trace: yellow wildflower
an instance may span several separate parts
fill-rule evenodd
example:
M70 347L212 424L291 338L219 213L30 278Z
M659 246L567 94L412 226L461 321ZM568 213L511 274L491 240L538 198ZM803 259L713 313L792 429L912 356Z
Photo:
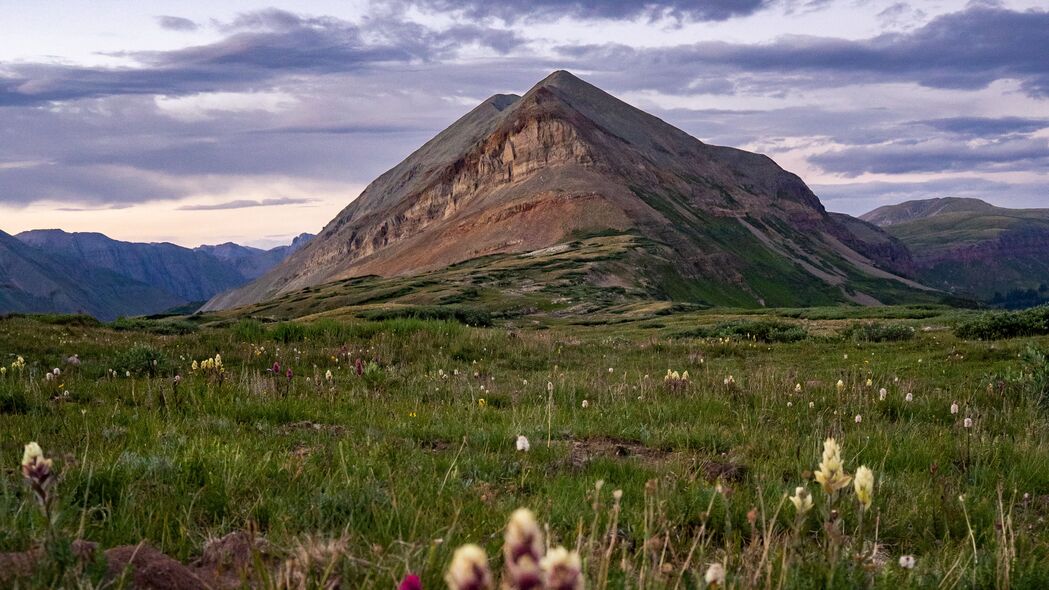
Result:
M840 448L834 438L828 438L824 443L824 448L821 461L815 474L816 480L822 485L825 492L831 494L847 486L853 478L846 474L840 455Z
M855 492L858 500L865 510L870 508L873 497L874 478L872 470L865 466L861 466L857 470L854 483Z

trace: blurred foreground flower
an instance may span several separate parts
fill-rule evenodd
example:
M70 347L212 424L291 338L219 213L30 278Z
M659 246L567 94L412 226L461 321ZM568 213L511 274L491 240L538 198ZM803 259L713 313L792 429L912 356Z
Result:
M704 576L704 579L708 587L715 588L721 587L725 584L726 574L724 567L721 563L711 563Z
M795 507L798 516L803 516L813 508L813 500L811 495L805 487L798 486L800 487L796 487L795 494L789 498Z
M457 549L454 554L451 565L445 577L449 590L491 590L493 586L493 578L489 568L487 556L483 549L474 544L467 544Z
M516 439L515 445L517 450L521 452L526 452L530 450L530 443L527 437L523 435L519 435Z
M541 566L543 577L543 582L547 590L584 590L584 580L581 570L581 558L577 552L570 552L563 547L558 547L550 550L541 561Z
M506 583L515 590L531 590L539 588L542 583L540 564L545 549L542 534L532 512L524 508L520 508L513 513L507 526L504 538L503 553L506 566Z

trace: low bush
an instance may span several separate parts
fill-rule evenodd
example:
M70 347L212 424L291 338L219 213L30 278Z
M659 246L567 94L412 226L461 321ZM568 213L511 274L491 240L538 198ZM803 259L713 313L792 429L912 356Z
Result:
M854 323L845 328L841 334L844 339L851 340L855 342L896 342L914 339L916 332L913 327L902 324L889 324L874 322Z
M676 334L677 337L708 338L739 338L769 343L786 343L802 341L809 337L807 330L799 325L773 320L736 320L711 326L702 326Z
M1049 305L1018 311L988 312L956 326L954 332L958 337L971 340L993 340L1049 334Z

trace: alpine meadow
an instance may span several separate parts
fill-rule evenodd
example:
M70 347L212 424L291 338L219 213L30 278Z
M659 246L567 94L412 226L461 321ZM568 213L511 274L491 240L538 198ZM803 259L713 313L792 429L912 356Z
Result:
M1037 2L854 3L845 0L431 1L213 3L165 0L140 6L104 1L0 7L0 316L0 588L112 590L575 590L1040 589L1049 587L1049 65L1049 12Z

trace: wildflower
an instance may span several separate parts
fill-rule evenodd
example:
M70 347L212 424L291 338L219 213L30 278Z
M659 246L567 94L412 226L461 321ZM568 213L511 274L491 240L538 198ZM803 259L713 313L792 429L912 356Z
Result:
M550 550L540 563L545 588L549 590L584 590L584 581L581 570L581 559L577 552L570 552L560 546Z
M483 549L473 544L468 544L458 548L453 555L453 559L445 578L450 590L491 590L493 586L492 574L489 568L487 556Z
M873 380L870 378L869 377L866 381L866 387L868 387L868 388L873 386Z
M681 380L684 381L688 381L689 379L689 374L687 370L681 374Z
M805 487L798 486L800 487L796 487L795 494L789 498L795 507L798 516L804 516L813 506L813 501L811 495Z
M53 380L54 376L52 373L48 372L49 373L45 373L45 379L46 381L50 381Z
M548 381L547 385L547 389L548 393L552 393L554 390L554 385L552 381Z
M423 590L421 580L418 575L409 572L402 580L398 586L398 590Z
M620 501L623 495L623 490L621 489L615 489L612 494L615 501Z
M483 408L487 406L487 402L485 398L478 398L477 403L479 407Z
M5 376L7 372L7 368L5 367L0 367L0 376Z
M584 410L585 409L589 407L589 403L588 400L584 399L583 401L582 399L581 406Z
M528 452L530 449L530 443L527 437L523 435L519 435L516 439L515 445L517 450L521 452Z
M915 567L916 561L915 557L911 555L902 555L899 559L899 564L901 568L908 569L912 569Z
M959 406L958 406L957 402L952 402L951 406L950 407L950 412L953 416L954 415L958 414L959 410Z
M905 397L905 401L908 402L912 402L913 400L913 394L909 392L908 392Z
M801 393L802 391L802 387L801 383L797 383L794 389L795 393Z
M814 408L814 402L812 401L809 402L809 407L810 409Z
M503 551L510 587L516 590L530 590L541 587L542 579L540 564L544 550L543 537L534 515L530 510L521 507L512 514L505 533Z
M176 387L181 383L182 379L181 375L177 374L176 374L173 380L173 382Z
M364 372L364 366L362 358L357 358L355 362L355 372L357 376L362 376Z
M734 376L730 375L724 379L724 385L728 387L729 386L733 386L735 385L735 381Z
M789 408L793 406L792 402L788 401L787 403L787 407Z
M879 391L879 400L883 402L886 398L887 394L888 393L886 388L881 388Z
M61 375L61 370L57 367L53 369L52 373L53 373L55 377L57 377Z
M285 375L286 377L289 381L293 378L293 372L291 368L287 368Z
M858 414L857 414L854 419L854 420L856 424L860 424L862 421L862 415Z
M828 438L824 443L822 459L815 474L816 479L823 487L826 493L831 494L847 486L852 478L846 474L840 456L840 448L834 438Z
M66 359L66 364L73 366L80 366L81 362L78 356L78 354L74 354Z
M843 355L843 359L846 360L848 360L848 355L847 353Z
M609 367L608 369L608 373L612 374L614 370L613 367Z
M331 371L332 370L327 370L325 374L325 379L329 382L333 380L333 375Z
M725 585L726 573L724 567L719 563L714 563L710 564L704 576L705 581L708 587L715 588Z
M42 449L36 442L31 442L25 445L21 466L22 472L41 505L46 508L49 499L47 489L53 481L52 460L44 456Z
M968 429L972 428L973 424L973 422L971 418L967 417L963 420L963 424L964 428Z
M873 473L867 466L862 466L857 469L854 483L854 487L856 494L858 500L865 510L870 508L872 502L873 494L874 478Z
M836 389L839 394L843 392L845 388L845 384L844 381L839 379L837 383L836 384Z
M197 360L193 360L191 367L191 370L195 372L199 370L199 365Z
M270 370L273 374L280 374L281 370L280 362L276 361L275 361L272 366Z

